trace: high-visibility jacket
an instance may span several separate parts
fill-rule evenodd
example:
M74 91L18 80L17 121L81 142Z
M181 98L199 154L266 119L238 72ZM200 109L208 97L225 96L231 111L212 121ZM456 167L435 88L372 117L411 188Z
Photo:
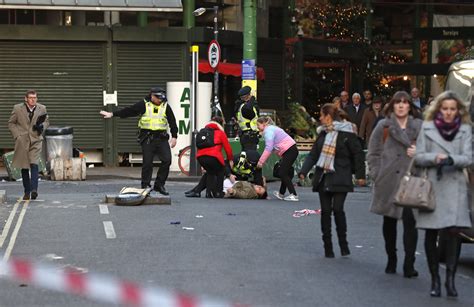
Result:
M243 104L239 107L239 111L237 113L237 118L239 126L242 131L252 130L256 131L258 130L257 125L258 114L256 109L254 106L253 109L255 115L253 119L248 119L242 116L242 112L241 111L244 104Z
M247 159L247 157L246 152L242 152L239 157L239 160L234 165L232 171L236 174L242 175L246 175L247 176L251 174L254 168L252 166Z
M146 111L142 116L139 121L138 126L141 129L145 129L154 131L161 130L167 130L168 126L168 122L166 114L167 103L162 103L158 106L149 101L145 101L145 107Z

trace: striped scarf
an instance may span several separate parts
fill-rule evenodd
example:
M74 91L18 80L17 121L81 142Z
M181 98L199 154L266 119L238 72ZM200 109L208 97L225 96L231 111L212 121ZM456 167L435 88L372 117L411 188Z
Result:
M353 133L352 124L349 122L341 122L335 121L329 126L325 127L326 134L322 150L316 165L324 170L325 173L335 172L334 163L336 152L336 146L338 134L339 131L349 132Z

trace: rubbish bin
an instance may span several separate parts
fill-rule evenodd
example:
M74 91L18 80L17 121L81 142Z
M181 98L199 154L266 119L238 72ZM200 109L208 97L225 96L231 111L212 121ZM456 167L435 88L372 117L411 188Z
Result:
M59 158L66 160L72 158L73 154L73 127L50 127L46 129L45 133L47 152L47 160L49 163L52 159Z

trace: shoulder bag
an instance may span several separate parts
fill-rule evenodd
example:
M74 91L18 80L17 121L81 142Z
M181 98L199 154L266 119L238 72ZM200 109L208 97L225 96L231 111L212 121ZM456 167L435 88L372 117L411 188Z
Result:
M417 209L421 211L434 211L436 207L436 203L435 196L431 181L427 177L427 169L424 167L422 177L417 177L412 174L412 170L414 165L414 157L411 161L406 174L402 178L395 196L394 202L397 206L406 208Z

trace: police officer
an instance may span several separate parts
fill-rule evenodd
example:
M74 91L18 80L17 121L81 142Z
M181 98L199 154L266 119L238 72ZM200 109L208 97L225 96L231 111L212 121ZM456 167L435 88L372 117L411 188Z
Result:
M240 141L242 148L251 149L256 149L258 144L259 138L258 140L259 135L257 127L257 120L259 116L260 109L256 100L254 96L251 95L251 88L248 86L243 86L238 92L239 99L236 100L234 109L237 119L239 126L239 131Z
M142 148L143 159L141 179L141 184L142 188L146 188L151 187L150 183L152 178L153 168L153 159L156 153L161 162L154 185L154 190L164 195L169 195L164 186L168 176L171 162L171 148L176 147L178 129L173 111L167 103L166 93L161 87L154 87L150 89L150 94L142 100L131 106L112 112L101 111L100 114L107 118L115 116L122 118L132 117L141 115L138 125L140 129L139 133L138 140ZM169 143L168 127L172 137Z

